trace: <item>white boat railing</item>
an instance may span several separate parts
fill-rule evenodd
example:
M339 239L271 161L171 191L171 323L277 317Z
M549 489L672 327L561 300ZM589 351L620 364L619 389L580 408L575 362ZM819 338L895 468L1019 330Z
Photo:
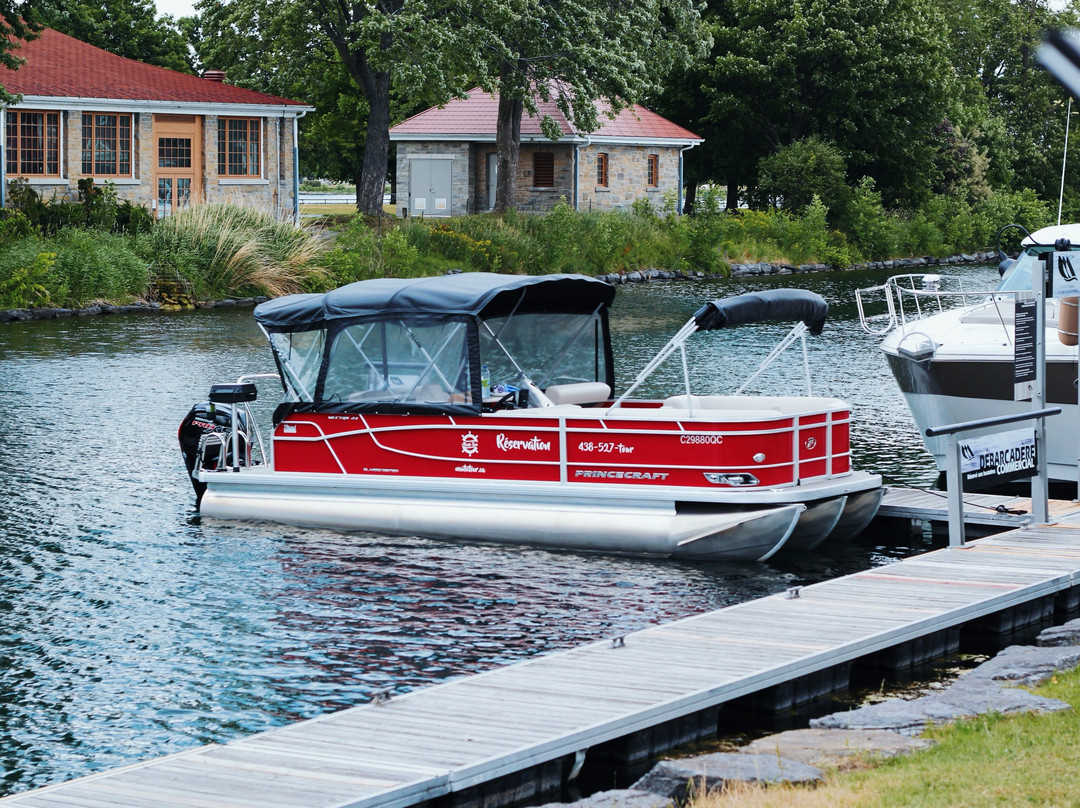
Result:
M231 405L233 414L227 435L215 432L209 432L203 435L199 442L196 468L204 469L204 454L208 447L219 445L219 456L215 470L224 471L231 467L236 472L241 468L260 464L271 467L271 459L249 401ZM237 385L258 379L272 379L281 380L281 376L276 373L243 374L236 380ZM254 435L258 456L257 461L253 456L252 437ZM232 466L226 462L231 452ZM236 416L238 411L242 412L242 418ZM239 428L242 421L246 429ZM245 448L241 452L241 445Z
M899 327L904 329L923 318L977 303L992 304L1008 340L1012 339L1007 326L1008 321L1001 311L1000 302L1013 300L1015 292L997 292L983 288L977 289L965 288L965 279L958 276L927 273L916 273L892 276L883 284L856 290L855 295L861 327L871 335L882 336ZM886 311L868 315L866 309L875 294L882 294Z

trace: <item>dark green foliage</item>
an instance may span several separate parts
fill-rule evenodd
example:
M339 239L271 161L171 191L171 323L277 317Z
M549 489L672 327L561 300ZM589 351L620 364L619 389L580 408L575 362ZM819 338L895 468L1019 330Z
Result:
M53 234L68 227L85 227L114 232L133 234L148 232L154 221L153 215L147 207L130 201L118 202L115 186L108 182L98 187L91 178L78 180L78 202L73 202L57 196L45 201L23 178L9 181L7 198L8 209L17 212L25 218L32 229L45 234Z
M192 72L192 62L187 42L179 24L170 16L158 17L154 0L39 0L35 5L40 9L41 19L45 25L82 41L124 57L183 72Z
M792 212L803 211L817 196L831 211L843 208L851 194L846 182L846 163L840 150L833 144L812 135L781 148L759 162L759 188L771 205Z
M0 242L0 307L41 305L80 306L95 300L128 301L143 296L147 291L148 275L146 263L136 255L125 237L100 231L72 228L64 228L49 239L35 234Z

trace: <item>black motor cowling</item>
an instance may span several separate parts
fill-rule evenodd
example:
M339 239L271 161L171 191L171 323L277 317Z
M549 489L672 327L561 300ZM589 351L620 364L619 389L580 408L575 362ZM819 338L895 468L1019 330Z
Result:
M199 446L204 436L215 432L221 438L210 441L205 447L202 457L202 470L216 470L226 468L232 464L232 446L229 438L234 408L228 404L204 402L195 405L183 420L178 431L178 439L187 470L196 494L197 505L201 501L206 485L195 478L195 467L199 459ZM240 421L239 451L241 457L245 457L247 449L244 434L246 430L245 418L242 410L239 415ZM222 445L227 446L223 462L222 455Z

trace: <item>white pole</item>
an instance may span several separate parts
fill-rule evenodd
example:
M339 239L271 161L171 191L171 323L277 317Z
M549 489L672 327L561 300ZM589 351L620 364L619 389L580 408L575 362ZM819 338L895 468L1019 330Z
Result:
M1060 188L1059 195L1059 203L1057 219L1057 226L1061 224L1062 207L1068 143L1070 122L1071 120L1071 95L1068 101L1066 123L1065 140L1064 145Z

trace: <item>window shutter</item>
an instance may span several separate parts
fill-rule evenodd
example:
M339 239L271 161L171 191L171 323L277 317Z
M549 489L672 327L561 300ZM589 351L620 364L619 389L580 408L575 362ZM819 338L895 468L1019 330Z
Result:
M535 152L533 156L533 187L550 188L554 187L554 154L550 152Z

